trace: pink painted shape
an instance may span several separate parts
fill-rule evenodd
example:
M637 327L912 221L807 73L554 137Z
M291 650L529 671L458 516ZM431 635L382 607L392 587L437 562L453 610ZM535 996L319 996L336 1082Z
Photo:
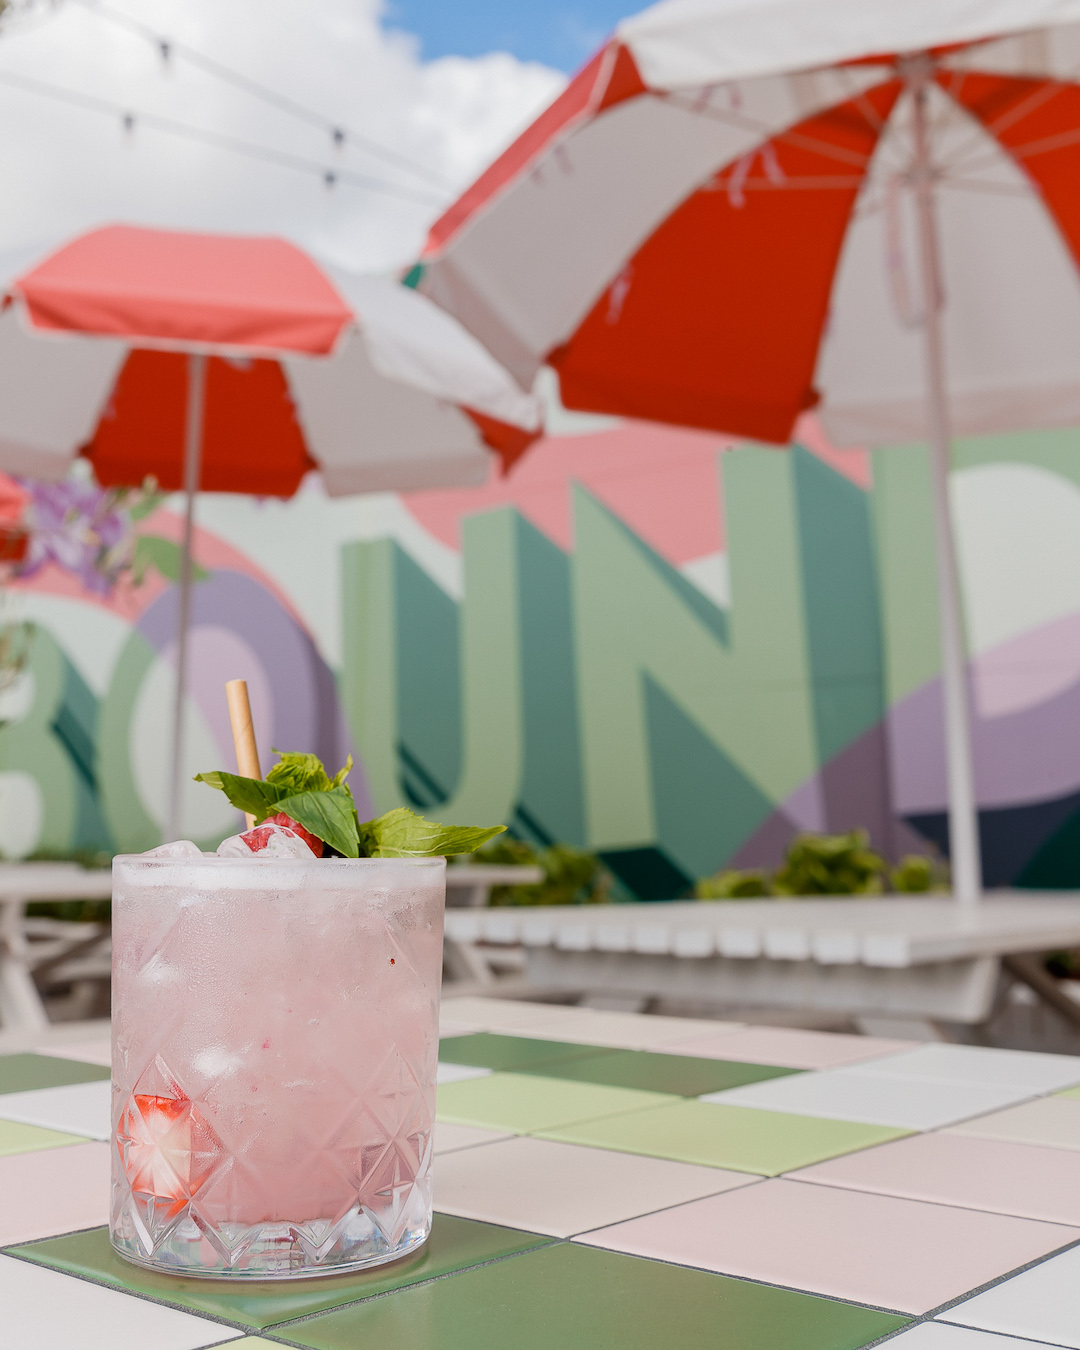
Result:
M1080 1153L957 1134L933 1133L893 1142L870 1150L821 1163L790 1174L792 1178L815 1183L1080 1226Z
M0 1245L29 1241L105 1224L109 1216L109 1145L94 1142L14 1155L0 1159Z
M148 572L141 586L136 587L130 579L123 579L109 596L99 596L84 589L78 579L64 569L50 563L31 578L12 581L13 590L62 596L96 606L133 624L173 584L164 579L154 570ZM304 632L308 631L305 621L291 600L270 575L254 564L248 556L211 531L196 527L193 542L193 558L208 570L230 570L253 579L270 592ZM139 533L161 537L180 544L183 536L183 522L179 514L161 507L140 523Z
M1079 1238L1080 1229L1026 1219L783 1180L772 1180L602 1229L577 1240L585 1244L912 1313L922 1313Z
M803 446L836 471L866 491L872 488L872 459L869 450L860 447L840 448L831 444L816 414L809 412L798 418L792 438L793 442Z
M1080 613L1074 613L1021 634L981 654L973 663L973 679L978 712L982 717L992 718L1023 710L1045 701L1080 680Z
M665 1053L747 1062L809 1070L829 1068L868 1060L909 1048L914 1043L898 1040L768 1027L746 1027L716 1036L700 1036L664 1045Z
M630 421L613 430L584 436L552 437L539 441L506 477L494 477L485 487L413 493L401 498L413 515L433 534L450 547L460 548L460 524L462 517L510 503L565 551L572 548L571 483L580 482L666 560L677 566L724 548L718 453L734 443L711 433Z

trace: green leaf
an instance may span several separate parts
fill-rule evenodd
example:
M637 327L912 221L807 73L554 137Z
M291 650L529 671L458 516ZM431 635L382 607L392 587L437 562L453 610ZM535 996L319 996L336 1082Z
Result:
M287 795L288 789L268 782L234 775L221 770L194 776L196 780L223 791L232 805L242 811L253 814L258 822L278 810L278 802Z
M442 856L470 853L507 828L501 825L491 828L448 826L427 820L402 806L360 826L360 841L369 857L409 857Z
M140 535L137 540L132 565L136 584L141 584L147 569L153 567L166 579L175 583L181 581L182 549L173 541L153 535ZM205 581L211 574L192 560L192 581Z
M336 787L340 786L344 784L353 766L353 757L349 753L346 763L338 772L332 781L331 786Z
M275 810L283 812L343 856L353 858L361 857L353 799L345 786L339 786L323 790L308 791L283 797L277 802Z
M325 791L336 785L329 778L320 759L316 755L297 752L280 752L275 749L272 753L279 754L280 760L266 773L266 782L278 784L292 793Z

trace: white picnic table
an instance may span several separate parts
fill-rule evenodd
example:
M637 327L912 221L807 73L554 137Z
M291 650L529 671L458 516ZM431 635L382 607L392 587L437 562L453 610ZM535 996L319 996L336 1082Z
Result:
M90 948L97 948L97 966L107 954L109 931L107 924L58 924L53 921L27 919L25 911L29 902L77 899L110 899L112 890L111 870L87 870L75 863L29 862L25 863L0 863L0 1025L4 1032L28 1033L43 1030L50 1024L33 975L47 963L54 969L63 965L66 973L73 959L87 954ZM462 863L447 868L448 904L486 905L492 886L538 883L544 877L541 868ZM452 945L450 955L465 978L490 978L488 965L469 947Z
M1029 954L1080 946L1080 893L1001 892L987 895L978 905L958 905L948 896L647 903L454 911L446 915L447 936L457 943L521 944L527 980L537 987L578 993L695 998L754 1007L817 1009L858 1015L977 1023L986 1019L993 1006L1002 966L1072 1020L1080 1022L1080 1011Z

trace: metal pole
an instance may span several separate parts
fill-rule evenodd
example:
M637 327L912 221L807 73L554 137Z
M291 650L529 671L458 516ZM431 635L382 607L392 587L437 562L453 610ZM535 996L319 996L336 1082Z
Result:
M950 857L955 900L966 905L979 901L982 887L981 865L962 603L949 498L950 441L941 314L944 303L927 110L932 70L930 59L922 56L911 61L906 81L913 103L914 158L912 168L918 226L927 389L927 419L930 444L941 650L941 670L949 804Z
M188 382L184 437L183 488L186 498L181 564L177 637L177 658L171 758L167 840L172 841L181 838L182 788L185 708L187 681L187 652L191 602L193 533L195 500L200 481L204 426L206 359L205 354L195 353L188 356Z

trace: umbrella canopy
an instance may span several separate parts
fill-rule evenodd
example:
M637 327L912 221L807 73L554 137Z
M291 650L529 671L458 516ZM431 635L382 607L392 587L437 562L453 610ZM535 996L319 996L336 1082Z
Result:
M419 286L470 328L527 388L542 362L556 367L567 407L671 421L784 444L801 412L816 407L834 441L882 444L926 437L932 443L954 879L957 896L974 899L981 886L960 600L947 494L949 436L1078 422L1080 412L1080 4L1074 0L767 0L667 0L628 21L558 99L431 230Z
M169 831L178 834L195 494L202 489L289 497L309 470L319 468L329 494L476 484L488 477L494 452L515 453L539 434L540 412L478 341L430 301L387 279L351 276L320 264L286 241L111 226L90 232L57 249L0 261L6 305L0 316L0 470L42 478L61 478L78 454L90 460L102 485L138 485L151 474L164 489L184 488L187 498L180 595Z
M150 473L168 490L182 487L188 352L207 355L200 488L289 497L309 470L319 468L329 495L477 484L489 475L493 454L519 450L539 433L539 411L477 340L438 307L389 279L353 275L318 263L286 240L189 234L113 225L84 235L29 266L26 254L0 258L0 279L9 303L0 317L0 470L46 479L63 477L76 454L88 456L104 485L139 484Z

